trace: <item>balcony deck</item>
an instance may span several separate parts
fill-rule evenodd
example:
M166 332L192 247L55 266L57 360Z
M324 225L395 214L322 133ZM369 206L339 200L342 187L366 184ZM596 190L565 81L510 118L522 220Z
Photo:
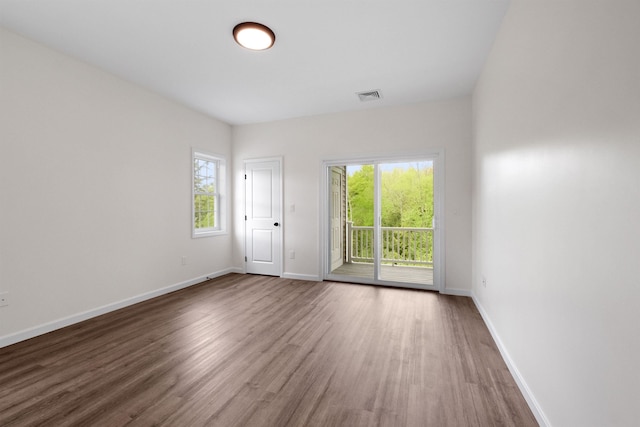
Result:
M407 283L418 285L433 285L433 269L425 267L418 267L386 265L382 265L381 272L381 280L396 282ZM370 263L359 263L354 262L350 263L346 263L331 272L333 274L371 279L373 280L374 276L374 266Z

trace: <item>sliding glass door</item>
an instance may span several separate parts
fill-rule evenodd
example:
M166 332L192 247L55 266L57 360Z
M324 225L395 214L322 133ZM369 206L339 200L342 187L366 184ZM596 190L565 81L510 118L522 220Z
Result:
M325 266L325 277L332 280L434 289L439 289L439 230L436 226L440 204L438 194L437 156L417 159L383 159L367 162L332 162L326 164L327 188L327 262Z

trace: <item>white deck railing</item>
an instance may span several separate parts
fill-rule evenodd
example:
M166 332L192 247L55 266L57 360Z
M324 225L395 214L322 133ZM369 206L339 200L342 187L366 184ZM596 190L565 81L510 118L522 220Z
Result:
M433 266L433 228L381 227L381 235L382 251L381 262L403 265ZM347 222L347 262L373 262L374 258L373 253L374 246L373 241L374 227L360 226L353 226L351 222Z

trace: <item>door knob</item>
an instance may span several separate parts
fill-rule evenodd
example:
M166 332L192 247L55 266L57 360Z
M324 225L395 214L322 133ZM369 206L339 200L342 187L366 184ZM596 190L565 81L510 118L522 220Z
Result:
M276 226L279 226L279 224L280 223L276 222L275 221L274 226L278 227Z

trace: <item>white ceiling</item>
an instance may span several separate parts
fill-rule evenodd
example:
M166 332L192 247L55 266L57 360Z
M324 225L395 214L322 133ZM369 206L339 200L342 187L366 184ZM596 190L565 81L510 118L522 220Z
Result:
M510 0L129 0L0 0L0 26L64 52L231 124L241 124L450 98L471 93ZM232 38L232 28L242 21L255 21L268 25L276 34L276 45L268 51L254 52L239 47ZM382 100L361 103L355 93L379 88Z

